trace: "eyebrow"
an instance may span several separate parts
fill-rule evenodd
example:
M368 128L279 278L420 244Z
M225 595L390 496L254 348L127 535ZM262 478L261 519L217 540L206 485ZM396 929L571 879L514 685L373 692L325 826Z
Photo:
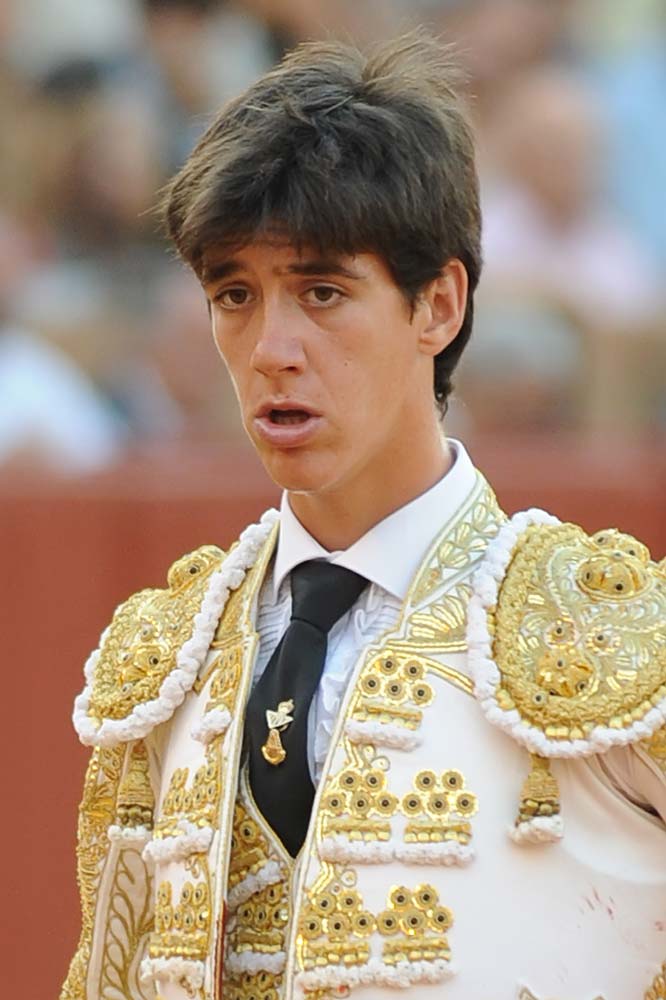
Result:
M338 261L332 258L320 258L307 261L297 264L290 265L287 269L289 273L306 276L312 276L328 274L335 275L348 278L352 280L362 280L362 276L355 272L345 267Z
M335 275L353 280L363 280L362 276L346 267L334 258L319 258L289 265L286 269L287 273L304 276ZM234 259L228 259L217 263L205 264L202 269L202 283L206 285L229 277L243 269L242 263Z

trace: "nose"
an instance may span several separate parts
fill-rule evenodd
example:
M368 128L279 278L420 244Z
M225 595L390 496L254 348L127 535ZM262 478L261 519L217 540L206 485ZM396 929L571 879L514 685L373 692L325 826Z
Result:
M251 360L252 367L257 371L269 377L286 372L298 373L304 370L306 359L304 348L303 316L300 311L289 307L288 301L277 299L265 299L255 317L257 326Z

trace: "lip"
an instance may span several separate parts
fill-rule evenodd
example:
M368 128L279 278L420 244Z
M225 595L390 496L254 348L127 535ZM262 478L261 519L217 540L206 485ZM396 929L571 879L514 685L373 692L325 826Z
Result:
M266 443L275 448L287 449L299 447L309 442L317 432L323 421L323 417L309 405L299 401L280 399L282 400L267 401L258 408L253 419L253 425L259 437ZM301 410L309 415L303 423L279 425L271 422L270 415L271 410Z

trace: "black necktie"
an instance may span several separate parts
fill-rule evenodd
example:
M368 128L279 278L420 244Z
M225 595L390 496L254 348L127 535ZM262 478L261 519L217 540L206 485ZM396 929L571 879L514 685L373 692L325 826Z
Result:
M328 631L351 608L368 581L349 569L318 560L300 564L291 573L292 605L291 621L249 698L246 714L246 739L249 751L250 785L257 805L290 854L295 858L305 838L315 791L308 769L307 750L308 713L313 696L319 684L326 657Z

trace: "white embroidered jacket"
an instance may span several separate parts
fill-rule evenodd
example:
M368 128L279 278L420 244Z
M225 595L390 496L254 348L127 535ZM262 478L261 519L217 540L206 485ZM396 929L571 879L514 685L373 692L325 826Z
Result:
M666 760L665 572L638 542L612 531L588 539L581 530L534 511L506 521L481 475L469 499L438 535L416 575L396 627L362 654L347 690L317 793L307 840L294 863L256 809L240 766L243 719L256 653L256 598L275 544L275 513L246 531L228 555L207 547L173 565L165 591L141 591L120 608L86 666L86 685L73 714L81 740L94 747L80 812L78 856L83 930L60 1000L272 1000L394 997L402 988L412 1000L596 1000L666 997L661 961L666 957L666 833L662 821L630 802L601 777L604 751L623 746L660 776Z

